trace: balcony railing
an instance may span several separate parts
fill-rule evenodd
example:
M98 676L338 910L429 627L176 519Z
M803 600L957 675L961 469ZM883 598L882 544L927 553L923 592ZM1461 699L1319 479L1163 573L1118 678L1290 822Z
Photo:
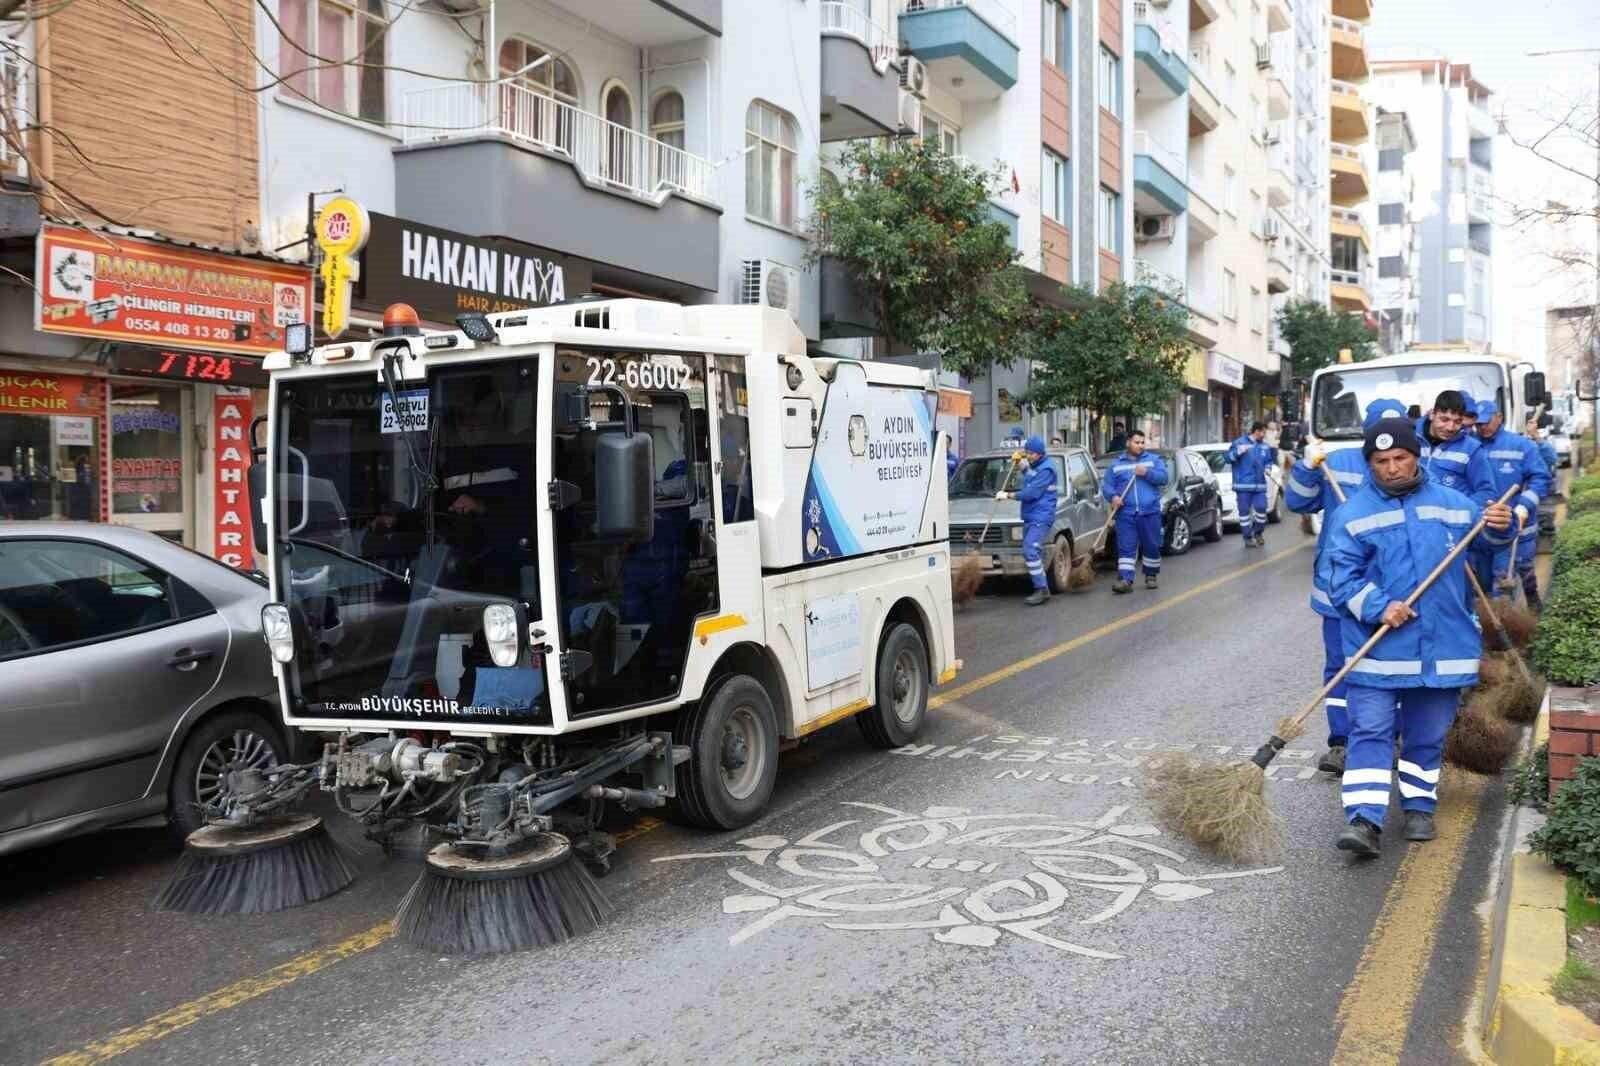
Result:
M1331 85L1333 90L1336 94L1360 98L1361 94L1361 90L1359 86L1353 83L1343 81L1336 79L1331 79Z
M899 55L898 36L872 18L870 14L855 3L844 0L824 0L820 5L821 31L823 35L842 36L854 39L868 49L875 67L881 74Z
M404 138L407 145L485 135L500 135L542 150L566 156L585 177L631 195L658 202L673 191L716 204L716 166L709 161L547 95L516 85L451 84L407 92L404 99Z
M1149 261L1142 258L1135 258L1135 285L1153 289L1181 302L1185 294L1185 285L1175 277L1153 266Z
M22 52L9 50L17 46L7 41L7 50L0 51L0 170L14 170L26 175L26 162L19 149L25 136L23 131L32 123L29 114L32 64Z
M985 22L1015 45L1019 43L1016 17L1000 0L905 0L904 10L907 14L930 10L966 7Z
M1135 132L1133 146L1135 155L1146 155L1155 160L1174 177L1181 182L1187 183L1187 157L1164 146L1146 131L1140 130Z
M1365 289L1362 271L1356 271L1333 269L1330 276L1333 283L1351 285Z
M1330 153L1335 157L1347 159L1364 165L1364 160L1361 151L1357 148L1337 143L1330 143Z
M1332 208L1332 215L1334 219L1358 226L1364 225L1361 214L1357 211L1337 207Z
M1364 38L1364 26L1360 23L1333 15L1330 20L1331 29L1352 34Z

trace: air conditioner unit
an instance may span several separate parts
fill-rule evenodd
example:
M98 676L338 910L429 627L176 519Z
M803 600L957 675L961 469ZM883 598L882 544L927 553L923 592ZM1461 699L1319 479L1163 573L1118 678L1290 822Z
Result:
M1262 235L1265 240L1272 241L1279 239L1281 232L1279 219L1275 217L1268 217L1263 220L1262 227Z
M925 64L917 58L908 56L904 58L904 67L900 75L900 84L902 88L920 98L925 97L928 79L928 72Z
M1175 218L1170 215L1143 215L1135 217L1136 243L1142 243L1161 240L1170 241L1175 238L1176 229Z
M798 322L801 291L799 270L775 261L763 259L747 259L742 261L742 273L738 303L765 306L787 311Z
M1269 69L1272 65L1271 49L1269 43L1256 43L1255 47L1256 55L1256 64L1259 69L1264 70Z
M923 100L908 90L900 90L898 104L898 121L900 133L920 136L922 132Z

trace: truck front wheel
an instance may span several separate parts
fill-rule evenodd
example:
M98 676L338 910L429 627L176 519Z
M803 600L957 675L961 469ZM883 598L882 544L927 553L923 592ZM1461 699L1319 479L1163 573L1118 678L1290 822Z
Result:
M926 645L917 629L908 623L901 622L894 624L883 640L878 661L876 683L877 703L855 716L866 741L879 748L894 748L909 743L920 731L926 716L930 685Z
M677 768L676 799L671 812L687 824L714 830L732 830L749 824L763 812L774 788L778 758L777 717L770 697L760 682L747 675L733 675L724 681L686 716L685 733L692 757Z

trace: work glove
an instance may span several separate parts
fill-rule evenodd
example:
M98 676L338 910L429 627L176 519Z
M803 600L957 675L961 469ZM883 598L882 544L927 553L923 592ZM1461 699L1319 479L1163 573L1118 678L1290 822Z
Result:
M1144 477L1147 473L1149 469L1148 465L1140 464L1134 467L1133 475L1140 477Z
M1530 516L1528 509L1525 504L1518 504L1514 509L1513 513L1519 525L1525 525L1528 521Z
M999 501L1003 501L1008 499L1011 497L1011 493L1004 491L1000 491L995 494L994 500Z
M1326 447L1319 442L1308 445L1305 451L1305 460L1310 467L1315 468L1326 462L1328 455Z

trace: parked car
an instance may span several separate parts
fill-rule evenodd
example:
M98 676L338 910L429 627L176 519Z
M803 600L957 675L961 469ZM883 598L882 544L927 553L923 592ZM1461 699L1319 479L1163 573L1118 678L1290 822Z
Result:
M1222 539L1222 498L1216 477L1200 454L1189 448L1148 450L1164 458L1170 479L1163 489L1164 554L1181 555L1189 550L1197 534L1214 543ZM1094 464L1102 474L1121 453L1111 453L1099 457ZM1112 548L1109 536L1106 550Z
M1191 445L1188 449L1198 455L1216 477L1222 500L1222 521L1225 529L1236 529L1239 525L1236 495L1232 487L1232 465L1227 458L1228 442ZM1276 469L1271 469L1267 477L1267 522L1276 524L1282 521L1281 476Z
M986 557L985 575L1026 576L1026 567L1021 553L1023 528L1020 518L1020 504L1014 500L996 501L994 497L1004 484L1014 492L1022 480L1020 470L1007 479L1011 466L1011 448L969 457L959 465L949 484L951 550L953 557L980 550ZM1083 448L1054 446L1047 450L1047 461L1055 465L1058 489L1056 516L1049 536L1045 558L1047 578L1052 591L1064 591L1073 556L1090 552L1109 513L1109 505L1101 498L1099 480L1089 452Z
M232 786L230 772L286 761L290 747L282 722L270 660L260 634L260 609L269 596L264 583L154 534L117 525L31 522L0 525L0 736L0 854L113 825L164 820L181 834L200 826L201 806Z
M1572 461L1572 442L1571 435L1564 431L1551 431L1546 438L1548 442L1555 450L1560 468L1570 468Z

